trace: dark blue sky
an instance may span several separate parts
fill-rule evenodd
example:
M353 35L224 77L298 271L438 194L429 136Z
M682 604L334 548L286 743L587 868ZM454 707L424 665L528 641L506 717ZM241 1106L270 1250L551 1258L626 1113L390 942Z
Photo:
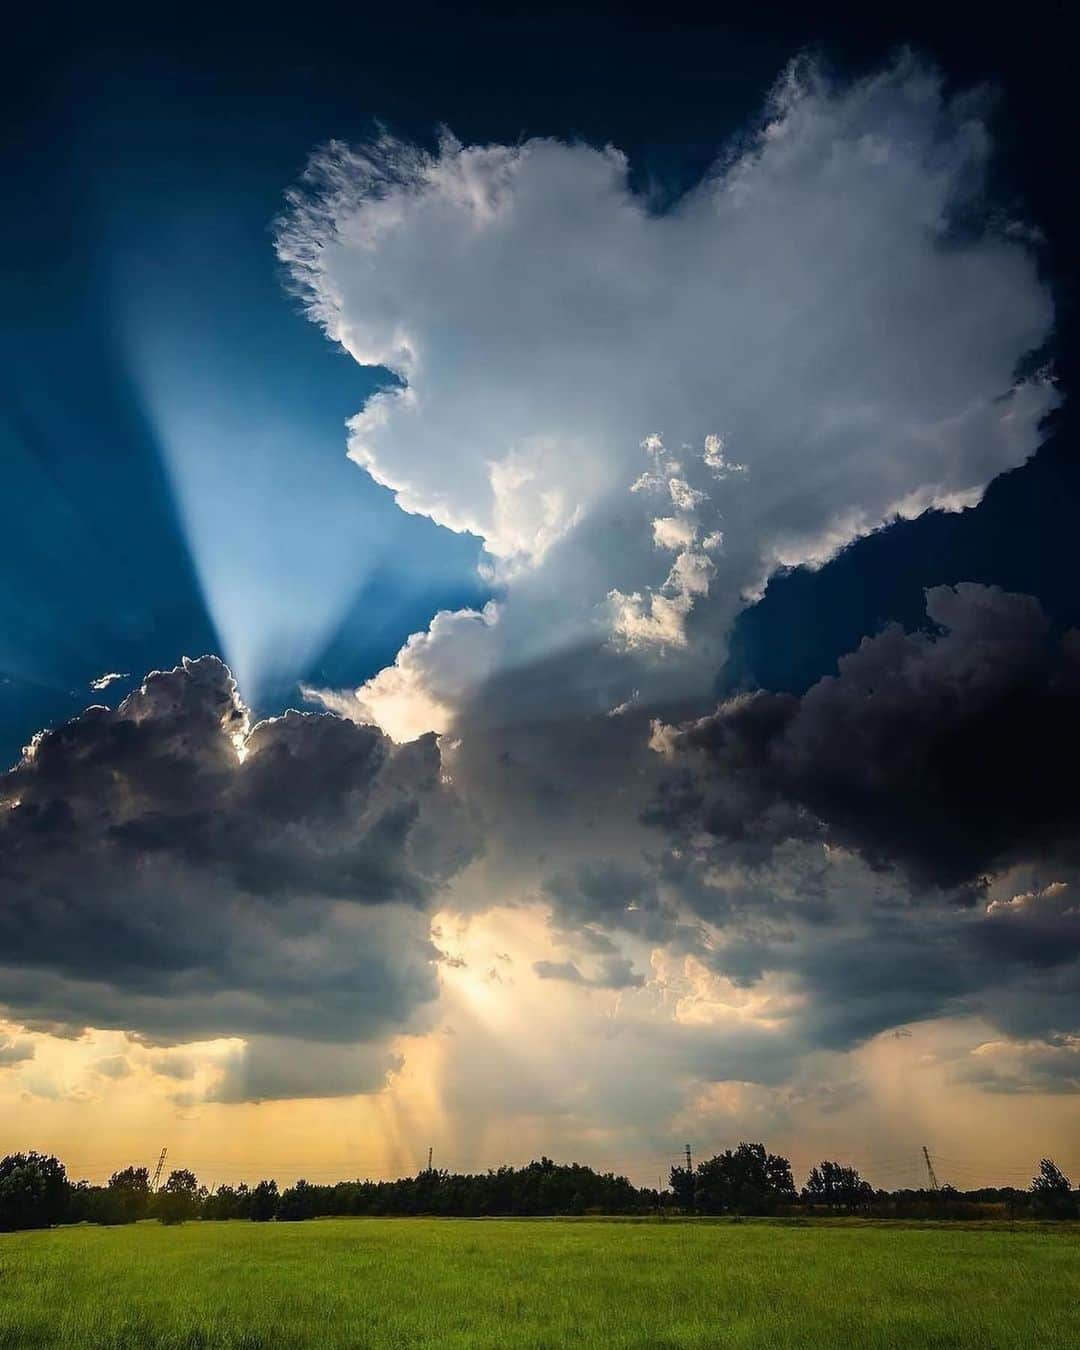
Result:
M661 203L688 186L753 111L783 63L804 44L819 43L839 67L864 68L907 40L934 55L958 82L990 78L1001 88L999 190L1041 224L1061 312L1055 356L1067 389L1073 381L1076 211L1066 166L1071 154L1065 5L1027 8L1023 23L909 8L870 21L839 8L752 21L719 11L561 11L394 15L318 10L303 43L294 41L295 19L186 14L180 21L49 12L47 26L29 20L9 35L5 180L1 452L0 757L10 761L29 734L86 704L90 680L106 671L142 673L210 649L260 672L253 696L264 712L294 700L297 679L353 685L383 665L437 608L481 601L476 542L407 516L344 455L344 421L379 383L329 345L284 291L269 227L314 145L365 135L376 118L421 139L445 121L465 141L548 134L614 142L631 155L637 185ZM997 483L978 510L899 526L855 546L821 572L781 578L739 624L726 681L803 688L867 632L889 619L920 620L923 586L970 578L1038 593L1059 622L1080 620L1073 582L1072 525L1080 493L1069 410L1033 463Z

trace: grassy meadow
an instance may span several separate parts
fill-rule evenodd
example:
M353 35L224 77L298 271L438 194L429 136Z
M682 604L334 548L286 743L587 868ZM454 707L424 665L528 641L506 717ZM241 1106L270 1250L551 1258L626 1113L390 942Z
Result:
M0 1235L0 1347L6 1350L59 1346L117 1350L336 1347L663 1347L764 1346L929 1347L1061 1347L1080 1344L1080 1225L955 1226L746 1221L644 1223L579 1220L327 1219L298 1224L197 1222L173 1229L151 1222L124 1228L83 1227Z

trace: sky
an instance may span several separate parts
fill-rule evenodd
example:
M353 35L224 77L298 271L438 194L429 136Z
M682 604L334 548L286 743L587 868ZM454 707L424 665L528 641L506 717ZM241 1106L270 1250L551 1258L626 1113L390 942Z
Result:
M207 1181L404 1175L424 1161L480 1169L547 1153L656 1183L690 1140L699 1155L759 1137L803 1170L836 1155L882 1186L918 1184L924 1143L953 1185L1024 1184L1042 1155L1080 1173L1079 608L1074 579L1076 286L1065 7L1042 5L1021 26L942 7L898 13L573 8L396 15L327 9L305 37L274 16L82 17L17 30L7 76L2 438L0 688L0 1148L48 1148L95 1181L162 1148Z

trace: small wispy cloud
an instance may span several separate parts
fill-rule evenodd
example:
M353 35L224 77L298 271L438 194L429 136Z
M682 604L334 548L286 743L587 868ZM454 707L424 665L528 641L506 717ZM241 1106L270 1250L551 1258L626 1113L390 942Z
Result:
M104 690L116 682L129 678L129 673L117 672L108 672L94 679L89 682L89 688L94 691L100 691Z

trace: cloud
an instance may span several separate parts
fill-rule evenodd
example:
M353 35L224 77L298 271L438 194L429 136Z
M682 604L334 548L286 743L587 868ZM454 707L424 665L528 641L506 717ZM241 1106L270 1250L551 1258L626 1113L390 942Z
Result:
M150 1061L150 1067L153 1073L165 1077L185 1081L194 1079L198 1071L198 1064L193 1056L182 1052L171 1051L153 1056Z
M634 704L619 716L526 718L530 692L558 704L561 666L522 668L490 681L478 717L493 706L522 712L489 728L463 716L451 765L455 783L483 806L488 842L486 857L449 901L474 910L515 895L545 906L556 952L529 961L535 975L570 988L599 987L598 963L618 957L629 971L647 970L651 953L691 961L732 987L789 1003L790 1026L769 1032L770 1073L819 1053L848 1054L889 1029L949 1016L978 1016L1003 1036L1038 1040L1072 1032L1079 1019L1080 928L1068 774L1075 714L1072 637L1054 635L1033 599L962 583L930 591L926 632L887 631L867 639L833 677L801 698L762 691L740 696L703 718L658 723L648 752L650 708ZM675 1041L686 1033L653 1011L635 1022L635 1037ZM740 1076L755 1079L754 1050L737 1060ZM736 1064L717 1051L715 1065Z
M476 843L471 823L443 776L438 745L430 735L398 748L381 731L332 716L292 713L252 726L228 670L217 658L205 657L150 676L113 711L99 706L36 738L20 763L0 780L0 1001L26 1024L123 1028L160 1044L222 1036L380 1044L415 1018L438 993L429 915L447 879L470 858ZM244 1070L261 1083L269 1070Z
M990 144L979 97L946 98L938 75L908 55L880 74L851 84L833 82L811 63L796 62L773 92L757 130L732 147L694 189L663 213L630 191L627 160L618 150L537 139L514 145L462 146L447 133L433 152L387 136L352 148L336 141L316 154L278 229L277 247L314 319L362 365L387 367L396 377L351 420L348 452L408 510L482 537L500 593L497 622L442 616L357 696L367 714L400 727L451 726L471 685L572 648L577 656L562 696L591 711L608 674L607 644L625 646L614 707L636 688L647 698L708 687L733 617L778 566L823 562L847 542L895 518L971 504L995 475L1022 462L1038 446L1040 420L1059 400L1047 379L1016 380L1019 362L1050 335L1053 307L1022 235L979 222Z
M686 622L697 598L707 595L717 570L712 558L699 546L699 511L710 500L707 491L691 488L682 476L682 465L671 458L659 435L647 436L641 448L652 458L652 470L641 475L629 490L662 494L675 514L655 517L651 523L655 547L676 553L667 577L658 589L626 595L616 588L609 593L613 635L631 648L655 646L663 650L686 645ZM720 439L712 434L706 437L702 460L709 465L723 464L723 455L714 448ZM716 531L707 535L707 546L714 549L722 548L723 532Z
M987 1042L977 1047L955 1073L958 1081L975 1085L984 1091L1002 1094L1022 1094L1035 1093L1074 1094L1080 1092L1080 1036L1056 1036L1047 1041L1001 1041Z
M740 989L700 964L659 950L633 963L645 975L625 983L629 957L618 963L624 978L601 983L595 951L575 951L569 961L556 953L566 940L546 926L541 906L496 909L466 922L460 940L471 969L482 969L494 944L506 942L514 959L515 983L486 984L478 996L478 979L466 969L447 979L447 1013L456 1034L440 1048L436 1078L449 1126L472 1157L498 1156L474 1152L478 1146L503 1148L508 1127L517 1148L580 1147L586 1138L592 1151L612 1149L612 1137L650 1138L656 1156L663 1157L670 1147L672 1119L708 1083L734 1080L778 1084L796 1070L805 1054L795 1018L786 1024L768 999ZM608 1161L626 1154L603 1152Z
M114 683L129 678L128 673L114 672L110 672L102 675L90 681L89 688L94 691L101 691L107 688Z
M402 1067L403 1057L379 1045L344 1046L333 1044L315 1044L285 1037L266 1038L258 1037L248 1041L244 1048L226 1061L222 1075L206 1095L205 1100L221 1102L255 1101L312 1097L320 1098L376 1092L385 1087L390 1076Z
M1067 1085L1073 1059L1062 1050L1080 1027L1080 864L1076 847L1079 808L1072 771L1080 738L1080 649L1076 634L1054 635L1036 600L963 582L927 592L928 629L910 634L892 625L840 661L837 676L824 678L800 697L763 691L731 697L703 719L654 726L652 743L669 776L644 816L669 844L653 868L656 892L682 908L684 947L708 968L752 990L778 980L800 1004L801 1034L808 1048L846 1051L891 1028L942 1017L977 1016L1010 1043L1024 1042L1023 1063L977 1066L988 1091L1022 1091L1059 1073ZM692 919L701 925L702 937L693 942Z
M483 610L439 611L426 632L412 635L392 663L354 692L341 692L301 686L305 698L356 722L377 724L397 741L409 741L428 732L444 733L452 723L454 708L491 673L487 632L498 620L498 608L491 602Z
M132 1071L131 1064L124 1055L113 1055L100 1058L93 1065L94 1072L101 1076L115 1080L123 1079L131 1075Z
M534 961L532 968L539 978L546 980L559 980L589 988L616 990L641 987L644 983L644 976L634 971L632 964L627 958L616 955L609 955L600 962L594 974L586 976L573 961L554 962L547 960Z
M780 566L822 563L853 538L928 508L959 509L1038 446L1040 420L1059 400L1048 378L1017 379L1017 368L1050 333L1053 307L1024 236L981 219L989 144L978 97L947 98L935 73L908 56L874 78L844 85L799 62L778 86L760 122L678 204L660 213L632 192L620 152L543 139L512 146L462 146L447 135L432 152L390 138L318 152L279 229L277 247L317 322L361 364L389 369L388 385L349 424L349 454L409 510L483 539L491 603L438 616L359 689L303 691L337 716L290 714L253 726L226 669L209 657L151 677L114 711L98 708L40 738L0 787L0 1000L29 1025L124 1027L161 1046L222 1035L244 1039L207 1092L217 1102L374 1092L399 1073L401 1036L426 1026L442 979L459 993L442 1105L479 1126L496 1110L601 1126L630 1113L659 1134L702 1083L753 1083L772 1090L898 1025L977 1012L1004 1037L1040 1043L1076 1025L1071 786L1060 779L1072 741L1071 645L1051 639L1035 602L969 586L930 592L931 632L876 634L803 699L760 691L715 707L712 691L732 620ZM431 941L435 907L475 918L499 905L534 917L548 947L502 941L447 959ZM1046 781L1020 756L1021 729L1046 753ZM1036 876L1031 859L1041 841L1052 845L1052 871ZM513 978L491 977L493 951L513 953Z
M672 898L663 896L659 878L648 865L628 862L614 857L596 857L579 862L573 869L548 876L542 886L541 897L551 905L552 924L559 929L586 935L594 945L607 933L628 933L652 942L667 944L674 942L679 934L679 911Z
M5 1036L0 1039L0 1069L17 1065L33 1060L36 1052L34 1043L30 1039Z
M572 961L556 962L545 960L533 962L533 969L539 978L546 979L563 980L570 983L585 984L585 978L576 965Z
M1074 768L1080 748L1080 634L1051 639L1048 621L1035 599L969 583L927 591L928 632L907 633L893 624L840 660L838 676L823 678L801 697L761 691L729 699L712 714L677 730L658 728L653 743L678 759L684 755L701 767L701 778L674 776L651 818L683 830L697 828L732 843L764 848L786 839L820 839L857 851L875 867L900 866L917 885L945 888L977 884L983 875L1063 848L1072 856L1080 820L1080 797Z

